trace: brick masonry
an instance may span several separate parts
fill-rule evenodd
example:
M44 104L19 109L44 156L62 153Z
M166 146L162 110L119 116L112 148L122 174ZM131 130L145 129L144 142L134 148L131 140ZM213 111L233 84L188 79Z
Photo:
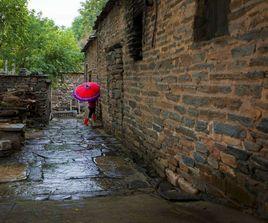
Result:
M136 60L132 58L130 45L131 39L129 26L133 1L110 1L96 23L97 38L92 39L86 50L86 60L92 73L92 79L101 83L102 91L101 104L104 124L108 130L121 129L122 135L119 135L129 147L142 156L162 176L178 176L170 180L174 183L174 179L183 178L190 185L219 199L228 200L231 204L267 218L268 208L268 107L268 52L267 48L268 40L267 16L268 2L264 0L231 0L228 21L229 34L206 41L194 42L193 29L197 4L196 0L160 0L158 6L155 4L139 7L144 10L142 59ZM109 80L111 72L107 58L111 48L119 44L122 48L123 76L122 90L118 97L117 102L121 100L123 105L122 112L123 121L115 126L111 118L110 106L118 106L116 102L111 105L109 98L113 92Z
M36 107L34 111L31 111L31 116L27 117L27 123L34 126L45 125L49 123L51 108L51 83L47 76L29 76L7 75L0 75L0 94L4 94L5 92L17 90L19 91L24 90L30 92L36 102Z

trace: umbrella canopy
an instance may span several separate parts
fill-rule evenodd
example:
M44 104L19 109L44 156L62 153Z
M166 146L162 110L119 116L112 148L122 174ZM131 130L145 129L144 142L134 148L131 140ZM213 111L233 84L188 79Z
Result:
M94 82L86 82L76 87L73 93L73 97L82 102L93 102L97 100L100 96L100 88L99 84L98 84Z

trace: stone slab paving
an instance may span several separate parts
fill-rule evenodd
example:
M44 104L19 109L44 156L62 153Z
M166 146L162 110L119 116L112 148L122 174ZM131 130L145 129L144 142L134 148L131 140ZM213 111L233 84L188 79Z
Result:
M222 223L253 223L262 221L253 217L226 207L203 201L193 202L170 202L157 196L151 182L154 182L142 170L141 166L138 166L122 152L123 146L114 138L106 134L100 129L93 129L83 126L79 120L73 119L53 120L49 127L41 131L31 130L26 133L26 143L23 149L8 159L0 159L0 207L0 222L6 223L51 222L63 222L122 223L156 223L161 222L201 223L205 222Z
M123 155L121 151L122 146L117 140L106 134L82 125L81 122L75 119L58 119L51 122L50 126L42 131L32 130L26 133L27 140L25 145L21 152L14 154L11 158L0 160L0 195L2 200L9 199L52 200L72 200L100 195L131 192L131 190L142 189L150 189L151 187L147 177L143 173L139 172L132 161Z

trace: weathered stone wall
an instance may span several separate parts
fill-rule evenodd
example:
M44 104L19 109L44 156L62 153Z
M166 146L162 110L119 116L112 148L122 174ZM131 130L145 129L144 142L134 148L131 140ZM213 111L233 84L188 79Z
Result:
M84 74L82 73L72 73L70 74L63 74L61 79L55 88L52 89L52 110L55 111L65 111L74 110L78 109L78 102L72 96L73 91L75 87L84 82Z
M125 33L123 31L125 27L124 19L124 10L123 3L117 2L114 7L110 13L110 17L114 19L105 20L105 23L101 23L98 32L98 38L95 40L97 44L95 48L93 47L93 52L96 48L97 52L97 67L91 69L95 69L97 76L93 75L92 78L93 81L97 81L101 86L101 98L102 120L104 125L107 130L113 131L113 116L110 110L110 97L109 93L112 94L112 93L108 88L108 63L107 58L109 50L118 44L124 42ZM119 130L120 126L117 129ZM91 50L87 51L90 52ZM116 104L113 105L116 106Z
M129 51L129 35L127 26L129 22L130 8L129 1L118 1L106 16L98 22L97 31L97 48L89 48L88 52L97 50L97 66L92 68L97 70L102 89L102 100L103 120L107 129L112 129L112 121L109 115L109 72L107 60L107 53L111 47L120 43L122 47L123 63L123 138L130 147L150 162L160 175L165 176L167 172L179 186L179 182L173 178L183 177L187 182L200 190L216 197L226 199L234 205L245 210L254 210L259 214L267 218L268 196L267 184L268 178L268 84L267 71L268 53L267 49L268 39L267 16L268 2L264 0L250 0L246 1L230 0L230 12L228 16L229 34L206 41L194 42L194 23L198 0L161 0L157 10L156 4L146 7L144 25L142 59L135 61Z
M91 42L90 49L93 49L86 54L85 62L88 66L88 71L89 79L98 79L98 74L96 69L97 67L97 43L96 39L92 39Z
M0 94L3 94L7 92L14 91L19 91L24 90L31 93L31 98L35 100L35 110L31 112L31 116L26 118L29 125L39 126L40 125L46 125L49 123L51 108L51 90L50 85L51 83L47 76L29 76L7 75L0 75Z
M108 111L109 123L111 123L111 130L114 135L121 137L123 136L123 120L124 112L123 97L124 92L123 87L124 87L123 82L123 75L124 69L123 71L122 50L122 45L115 45L107 51L106 57L108 74L107 79L108 101Z

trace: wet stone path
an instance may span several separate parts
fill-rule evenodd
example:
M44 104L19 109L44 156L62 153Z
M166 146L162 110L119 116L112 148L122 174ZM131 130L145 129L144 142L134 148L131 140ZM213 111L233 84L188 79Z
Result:
M8 159L0 160L0 196L1 200L21 199L24 200L78 200L82 198L113 194L124 194L139 190L146 191L152 190L148 178L136 168L135 164L128 158L121 153L123 147L117 140L98 129L94 130L89 127L83 126L79 120L73 119L58 119L52 121L50 125L42 131L32 130L26 133L26 141L23 149Z

